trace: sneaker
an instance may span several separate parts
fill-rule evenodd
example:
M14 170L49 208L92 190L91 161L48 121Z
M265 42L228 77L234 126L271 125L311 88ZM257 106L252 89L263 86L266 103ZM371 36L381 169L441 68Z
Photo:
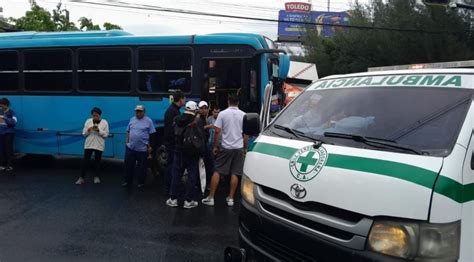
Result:
M101 183L101 179L98 177L94 177L94 184L100 184Z
M166 202L167 205L171 207L178 207L178 203L177 199L173 199L169 198Z
M125 182L120 185L123 187L127 187L130 185L126 182Z
M193 201L187 202L189 201L184 201L184 203L183 208L188 209L194 208L198 206L198 205L197 201Z
M138 183L137 188L142 188L146 185L142 184L139 184Z
M0 166L0 171L5 171L6 169L6 167Z
M234 205L234 199L227 197L226 200L228 206L231 207Z
M9 172L13 171L13 167L12 166L8 166L7 168L6 166L6 171Z
M84 178L80 177L75 183L77 185L81 185L85 183L85 182Z
M201 200L202 204L210 206L214 206L214 198L212 198L208 196L208 197L205 198Z

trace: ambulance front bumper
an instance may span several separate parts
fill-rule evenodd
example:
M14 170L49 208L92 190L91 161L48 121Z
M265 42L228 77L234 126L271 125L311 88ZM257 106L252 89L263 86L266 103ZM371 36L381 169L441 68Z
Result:
M389 257L364 250L356 250L333 243L302 231L286 224L262 213L248 204L244 201L242 201L239 218L239 240L241 248L245 249L246 253L247 261L391 261L404 261L400 259Z

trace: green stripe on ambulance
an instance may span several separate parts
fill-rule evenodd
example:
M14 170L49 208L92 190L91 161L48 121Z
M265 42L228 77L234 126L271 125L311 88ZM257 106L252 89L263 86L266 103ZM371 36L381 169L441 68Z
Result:
M354 156L335 154L329 154L327 161L325 166L369 173L372 174L387 176L399 179L419 185L430 189L434 189L436 193L443 195L459 203L468 202L474 200L474 184L463 185L447 177L440 176L435 187L435 184L438 173L422 168L415 166L392 161ZM250 152L254 152L273 156L289 160L298 149L284 146L260 142L256 142L250 147Z

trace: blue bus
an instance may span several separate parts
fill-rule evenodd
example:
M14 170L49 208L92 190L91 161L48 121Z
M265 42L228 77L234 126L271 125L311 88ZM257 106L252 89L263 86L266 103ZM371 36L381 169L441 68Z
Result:
M81 134L84 121L89 117L91 108L97 106L102 109L104 119L108 120L110 127L110 138L106 140L105 157L124 159L125 130L136 104L145 105L149 118L153 119L158 129L158 141L162 136L164 113L170 103L170 95L177 90L183 91L188 99L209 101L211 106L226 107L227 95L231 92L239 93L242 109L248 112L260 112L266 87L278 85L288 72L290 58L274 47L270 40L260 35L238 33L182 36L135 36L123 31L110 31L45 33L30 32L0 33L0 96L9 98L17 114L18 120L15 148L17 153L52 155L83 155L83 138Z

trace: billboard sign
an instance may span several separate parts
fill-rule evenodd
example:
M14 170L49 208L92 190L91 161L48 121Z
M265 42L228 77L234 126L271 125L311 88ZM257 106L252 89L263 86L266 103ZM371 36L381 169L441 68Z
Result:
M279 13L278 35L280 39L293 40L298 40L303 36L307 28L314 28L320 36L329 37L333 36L336 32L344 30L342 29L344 28L333 25L347 25L349 22L349 12L322 12L318 11L304 12L289 12L285 10L281 10ZM303 24L305 23L313 23L311 24Z

